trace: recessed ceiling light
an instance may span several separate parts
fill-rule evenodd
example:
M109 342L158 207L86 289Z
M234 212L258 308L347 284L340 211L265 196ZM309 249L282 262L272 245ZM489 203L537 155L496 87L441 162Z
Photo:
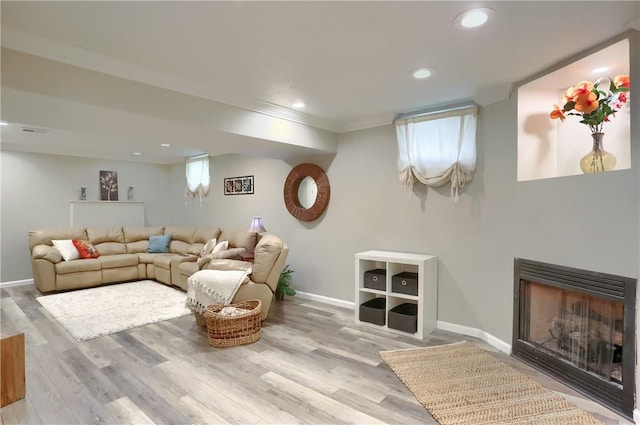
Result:
M455 26L464 29L475 28L485 24L495 13L494 9L486 8L475 8L462 13L455 18L454 23Z
M169 147L172 145L167 143L163 143L159 146L165 147Z
M591 72L594 73L602 73L606 72L609 68L605 66L601 67L594 68Z
M9 125L7 122L1 121L0 122L0 126L5 126Z
M140 152L133 152L133 155L137 155L138 156L143 154Z
M425 79L430 77L434 75L435 74L435 70L431 68L421 68L415 70L411 72L411 76L415 79Z
M306 105L306 103L302 101L297 101L293 103L292 102L292 107L297 108L304 108Z

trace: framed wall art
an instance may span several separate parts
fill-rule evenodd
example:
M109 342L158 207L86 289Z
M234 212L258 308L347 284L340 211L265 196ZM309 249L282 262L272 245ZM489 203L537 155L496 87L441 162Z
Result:
M100 196L102 201L118 201L118 185L117 172L113 171L99 171Z
M249 176L244 176L225 178L224 181L224 195L231 195L254 194L254 176L253 175Z

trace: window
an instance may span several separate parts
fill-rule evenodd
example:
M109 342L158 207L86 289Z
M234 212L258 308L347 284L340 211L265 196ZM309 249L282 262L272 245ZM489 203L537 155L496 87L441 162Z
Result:
M185 197L190 198L194 198L198 197L200 200L208 194L210 185L209 163L209 159L208 155L201 155L187 159L186 164L186 180Z
M426 185L434 187L443 185L451 181L451 195L457 202L459 190L471 179L476 166L476 132L477 110L476 105L468 105L453 109L399 118L395 121L399 152L398 165L400 182L408 186L412 186L416 180Z

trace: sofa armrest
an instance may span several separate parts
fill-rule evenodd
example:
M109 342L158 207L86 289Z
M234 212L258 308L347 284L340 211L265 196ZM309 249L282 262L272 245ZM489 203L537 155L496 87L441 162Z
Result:
M253 282L261 283L265 283L275 292L280 275L284 267L289 250L287 244L280 238L274 235L268 234L262 237L256 247L254 254L254 262L253 273L251 278Z
M172 259L172 261L174 261L179 264L179 263L188 262L196 262L198 258L197 256L189 254L178 254L180 255L175 255Z
M32 260L40 259L44 259L49 261L53 263L58 263L62 261L62 257L59 251L52 246L44 245L35 245L32 250Z
M170 267L171 283L174 285L178 285L178 282L181 281L179 266L183 263L194 263L197 261L198 257L188 254L180 254L178 255L173 255L171 258Z

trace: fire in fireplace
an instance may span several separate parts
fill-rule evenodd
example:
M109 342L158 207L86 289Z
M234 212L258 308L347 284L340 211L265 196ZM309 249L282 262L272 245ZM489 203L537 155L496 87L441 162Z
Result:
M519 259L515 259L515 274L514 332L512 354L606 405L627 417L632 415L635 386L634 381L635 355L635 292L636 280L628 278Z

